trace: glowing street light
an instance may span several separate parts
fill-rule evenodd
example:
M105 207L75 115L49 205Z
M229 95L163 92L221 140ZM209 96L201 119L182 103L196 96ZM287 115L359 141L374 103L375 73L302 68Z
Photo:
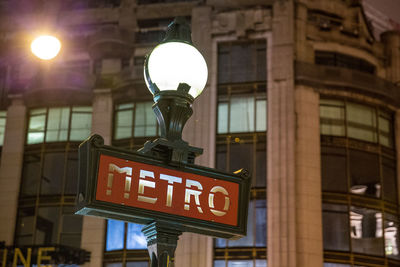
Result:
M193 112L191 107L195 98L201 94L207 82L208 70L205 60L199 51L192 44L190 27L184 18L180 17L174 20L168 27L164 40L152 50L146 59L144 69L144 74L147 87L153 95L154 102L153 109L156 114L160 127L161 133L161 138L171 143L187 143L181 140L183 127Z
M50 60L57 56L61 48L61 43L56 37L48 35L42 35L33 40L31 44L31 50L34 55L39 58L43 60Z

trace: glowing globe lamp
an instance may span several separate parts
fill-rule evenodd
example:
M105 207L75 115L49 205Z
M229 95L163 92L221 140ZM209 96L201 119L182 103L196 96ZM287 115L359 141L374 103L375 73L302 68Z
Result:
M50 60L57 56L60 51L61 47L61 43L56 37L48 35L42 35L33 40L31 44L31 50L34 55L43 60Z
M183 127L193 112L192 107L193 100L200 95L206 85L208 73L207 66L205 60L201 54L192 44L190 27L184 18L178 17L169 25L164 40L152 50L150 54L146 57L144 69L144 77L148 88L153 95L154 101L153 109L156 115L160 126L161 138L169 142L180 143L185 142L181 139Z
M186 22L184 18L177 18L169 26L165 38L160 44L155 47L146 59L144 73L147 86L154 96L163 91L177 91L180 84L184 84L188 88L188 93L191 97L195 98L201 94L207 82L208 70L203 55L192 45L190 27Z

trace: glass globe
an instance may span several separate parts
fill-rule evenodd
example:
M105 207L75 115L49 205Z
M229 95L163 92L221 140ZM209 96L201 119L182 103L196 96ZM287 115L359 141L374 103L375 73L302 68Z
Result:
M57 56L61 48L61 43L56 37L48 35L42 35L33 40L31 44L31 50L33 54L39 58L44 60L48 60L52 59Z
M200 52L192 45L182 42L173 41L162 43L155 47L147 59L147 63L145 69L145 78L147 86L152 93L154 93L149 82L155 84L160 91L171 90L177 90L179 83L185 83L190 86L189 93L194 99L201 94L206 84L208 75L208 71L206 63Z

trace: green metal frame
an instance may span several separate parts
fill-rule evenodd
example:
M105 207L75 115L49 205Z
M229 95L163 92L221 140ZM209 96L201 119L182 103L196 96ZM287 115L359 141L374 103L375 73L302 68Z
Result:
M225 172L184 162L166 161L161 158L157 158L140 153L104 145L104 141L102 137L98 135L93 135L80 145L79 150L79 181L77 201L77 209L76 214L96 216L106 218L114 219L147 225L156 222L164 225L168 225L170 229L174 229L184 232L190 232L224 238L235 239L246 236L248 206L249 202L251 181L249 172L242 170L234 174ZM238 215L238 226L233 226L219 223L159 212L138 208L120 205L96 200L97 179L100 155L107 155L119 158L185 172L204 176L239 184Z

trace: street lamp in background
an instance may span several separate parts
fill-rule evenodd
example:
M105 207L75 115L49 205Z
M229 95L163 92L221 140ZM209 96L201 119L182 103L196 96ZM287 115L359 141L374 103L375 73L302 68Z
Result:
M140 152L150 154L157 157L161 154L168 154L172 156L168 160L179 162L190 163L194 163L194 158L202 153L202 149L189 146L188 143L182 140L182 131L185 124L193 112L191 107L194 99L200 95L206 85L208 73L206 62L200 52L193 46L190 27L184 18L178 17L169 25L165 37L161 43L154 48L145 60L144 75L147 87L153 95L154 103L153 108L160 126L161 136L162 137L152 142L147 142Z
M56 57L60 51L61 47L61 43L56 37L49 35L43 35L36 37L31 43L31 52L37 57L43 60L50 60Z

